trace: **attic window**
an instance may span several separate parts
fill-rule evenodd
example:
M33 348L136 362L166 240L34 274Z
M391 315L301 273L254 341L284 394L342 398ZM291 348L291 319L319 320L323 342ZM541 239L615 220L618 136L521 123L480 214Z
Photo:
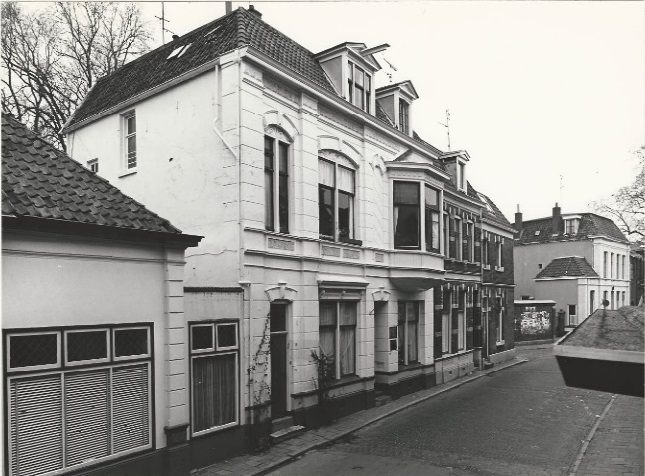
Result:
M534 234L535 236L539 236L540 234L540 230L536 230Z
M568 219L566 220L565 221L565 234L576 234L578 233L579 221L578 219Z
M207 41L211 41L214 39L210 37L221 28L221 25L219 25L217 26L211 30L206 34L203 36L205 37Z
M172 53L167 57L167 61L168 60L181 57L188 49L192 44L193 43L189 43L176 48L172 51Z

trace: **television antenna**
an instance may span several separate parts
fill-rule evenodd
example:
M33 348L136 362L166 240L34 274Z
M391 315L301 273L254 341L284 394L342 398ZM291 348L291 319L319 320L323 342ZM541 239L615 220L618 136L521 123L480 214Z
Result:
M174 32L170 30L165 27L165 24L170 21L165 18L165 8L164 3L166 3L162 1L161 4L161 17L155 15L155 18L159 19L161 23L162 44L165 44L165 33L166 31L174 35Z
M390 69L389 70L386 74L387 74L389 81L390 84L392 84L392 81L393 71L398 71L398 69L389 61L385 58L383 58L383 59Z
M451 148L450 141L450 131L449 127L450 121L450 114L448 109L447 108L445 112L446 116L446 124L439 122L438 123L443 126L446 127L447 133L447 146L449 152Z

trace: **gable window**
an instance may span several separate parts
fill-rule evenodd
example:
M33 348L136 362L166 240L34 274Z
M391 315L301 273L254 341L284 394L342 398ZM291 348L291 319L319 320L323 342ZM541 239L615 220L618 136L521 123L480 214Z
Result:
M191 425L193 434L202 434L233 426L238 424L238 326L236 322L202 322L190 324L191 382L192 409Z
M59 473L65 470L76 470L92 464L151 448L152 400L150 378L152 362L150 346L151 326L105 326L98 328L66 329L38 332L9 332L5 340L8 357L7 386L10 397L8 401L9 471L10 475L27 474Z
M265 135L264 144L265 205L265 226L267 230L283 233L289 233L289 144L280 140Z
M407 365L418 361L418 332L419 310L419 302L398 302L398 363L401 365Z
M439 211L440 198L439 191L425 184L425 237L426 251L440 253L440 234Z
M409 133L409 104L405 101L399 98L399 129L406 134Z
M124 140L125 162L125 166L127 170L135 169L137 165L136 129L136 116L134 111L133 111L123 116L124 130Z
M370 112L371 94L371 76L362 69L354 64L353 62L349 61L348 64L348 99L352 104L369 113Z
M321 353L334 362L334 378L339 379L344 376L355 374L356 350L356 338L357 306L356 302L325 301L320 303L319 310L319 345Z
M396 181L393 183L394 191L394 200L393 204L394 216L394 244L395 248L408 249L419 249L420 243L420 184L416 182L402 182Z
M326 238L343 241L354 240L354 232L355 174L354 170L324 159L319 158L319 234Z

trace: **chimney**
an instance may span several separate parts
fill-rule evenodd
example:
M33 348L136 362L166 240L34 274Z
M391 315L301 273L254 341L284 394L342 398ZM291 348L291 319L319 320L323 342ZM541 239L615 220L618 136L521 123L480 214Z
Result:
M262 18L262 13L255 9L254 5L249 5L248 11L257 16L258 18Z
M232 1L226 1L225 4L225 12L227 15L232 12Z
M173 41L177 41L180 38L179 35L174 34L173 36L172 34L172 39Z
M561 212L561 208L559 207L557 201L553 208L552 219L552 234L559 234L563 232Z
M520 207L518 203L517 207L517 211L515 214L515 222L514 227L517 231L521 231L522 229L522 214L520 211Z

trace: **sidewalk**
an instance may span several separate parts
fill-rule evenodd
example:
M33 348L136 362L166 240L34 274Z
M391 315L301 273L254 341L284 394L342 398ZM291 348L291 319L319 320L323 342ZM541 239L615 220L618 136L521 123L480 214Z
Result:
M396 400L382 406L354 413L335 422L328 426L308 431L296 437L274 446L264 452L253 455L244 455L220 462L210 466L191 472L195 476L251 476L264 474L291 461L302 454L335 441L362 428L433 397L444 393L478 379L490 373L529 361L524 358L516 358L513 360L484 371L477 370L472 374L454 381L404 396Z

